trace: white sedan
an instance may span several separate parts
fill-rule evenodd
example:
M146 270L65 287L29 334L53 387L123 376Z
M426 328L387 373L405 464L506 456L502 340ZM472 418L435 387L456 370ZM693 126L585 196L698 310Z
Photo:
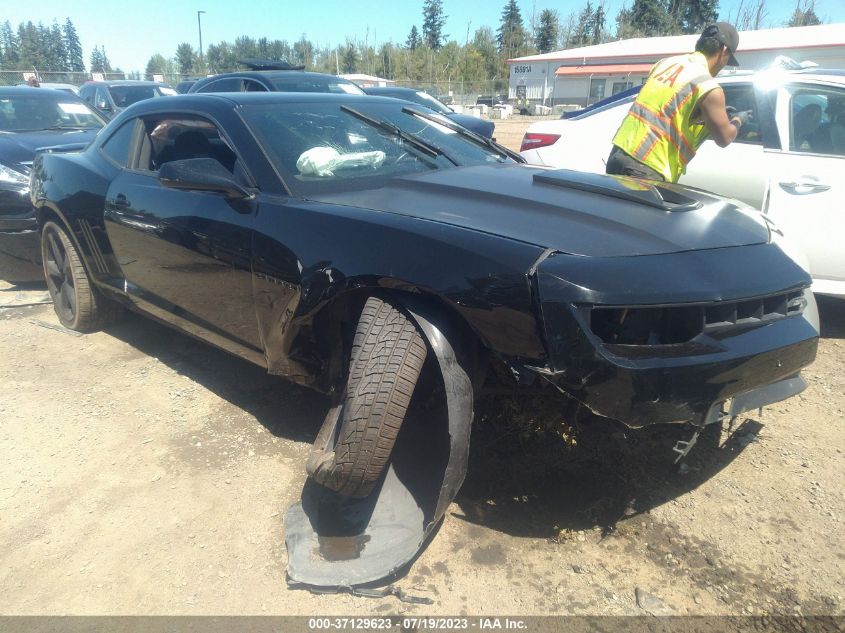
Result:
M753 112L753 120L743 127L737 140L726 148L720 148L712 141L705 141L679 182L740 200L762 211L804 252L814 280L813 291L845 298L845 250L839 241L845 234L845 71L813 69L798 71L767 71L718 77L729 106ZM523 140L521 153L529 163L600 173L604 173L612 138L635 97L630 95L613 98L566 119L539 122L530 126Z

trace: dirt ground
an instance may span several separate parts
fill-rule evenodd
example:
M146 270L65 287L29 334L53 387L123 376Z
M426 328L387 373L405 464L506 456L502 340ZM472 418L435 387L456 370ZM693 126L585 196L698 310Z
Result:
M42 288L0 285L0 399L0 582L3 614L438 614L806 614L845 614L845 485L845 301L820 300L823 329L817 361L804 373L810 387L801 395L745 419L737 433L700 442L681 469L672 464L671 444L682 436L671 429L587 434L576 447L478 424L474 430L468 479L435 538L397 585L410 594L433 599L432 606L344 595L316 595L286 588L283 514L298 498L305 479L304 462L328 403L323 397L264 374L260 369L148 320L134 316L104 332L81 336L60 329ZM499 122L496 136L510 146L519 145L526 121Z

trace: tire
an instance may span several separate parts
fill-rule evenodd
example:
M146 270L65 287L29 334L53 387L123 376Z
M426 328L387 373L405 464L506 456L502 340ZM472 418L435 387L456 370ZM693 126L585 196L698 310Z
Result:
M357 326L350 357L349 375L345 395L340 407L340 427L333 451L326 448L326 434L333 425L338 410L331 411L317 440L306 467L313 480L345 496L362 499L371 493L387 465L400 428L403 422L427 354L425 342L416 327L403 312L386 301L371 296L364 306Z
M78 252L63 228L51 220L44 225L41 236L41 247L44 275L57 317L63 326L74 331L85 332L95 331L117 319L121 312L121 308L104 297L93 288Z

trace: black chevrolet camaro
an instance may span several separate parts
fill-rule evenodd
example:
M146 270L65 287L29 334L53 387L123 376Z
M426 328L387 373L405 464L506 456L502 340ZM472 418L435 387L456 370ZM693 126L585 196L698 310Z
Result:
M145 313L297 382L333 395L334 401L308 461L309 489L323 501L294 507L286 520L291 579L315 585L352 586L386 576L408 562L444 512L463 480L474 400L486 377L512 376L516 385L543 383L547 396L580 403L596 414L636 427L660 423L690 423L692 431L793 395L805 387L798 372L814 360L819 329L808 274L782 252L775 230L757 214L718 197L679 186L529 167L502 147L468 132L444 117L394 99L346 95L236 93L180 96L137 103L115 118L84 152L39 155L34 163L31 195L38 214L46 279L62 324L86 332L112 321L124 306ZM440 492L416 502L390 456L426 359L434 366L448 405L447 456L430 469ZM345 561L312 557L321 530L318 509L331 501L341 508L357 507L355 534L392 530L390 539L375 537Z

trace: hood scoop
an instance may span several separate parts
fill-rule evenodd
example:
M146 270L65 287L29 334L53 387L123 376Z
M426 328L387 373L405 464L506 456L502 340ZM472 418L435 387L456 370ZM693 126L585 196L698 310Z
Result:
M692 211L702 207L702 203L666 186L625 176L613 176L588 173L565 169L544 172L533 175L533 181L537 183L578 190L621 199L658 209L664 211Z

